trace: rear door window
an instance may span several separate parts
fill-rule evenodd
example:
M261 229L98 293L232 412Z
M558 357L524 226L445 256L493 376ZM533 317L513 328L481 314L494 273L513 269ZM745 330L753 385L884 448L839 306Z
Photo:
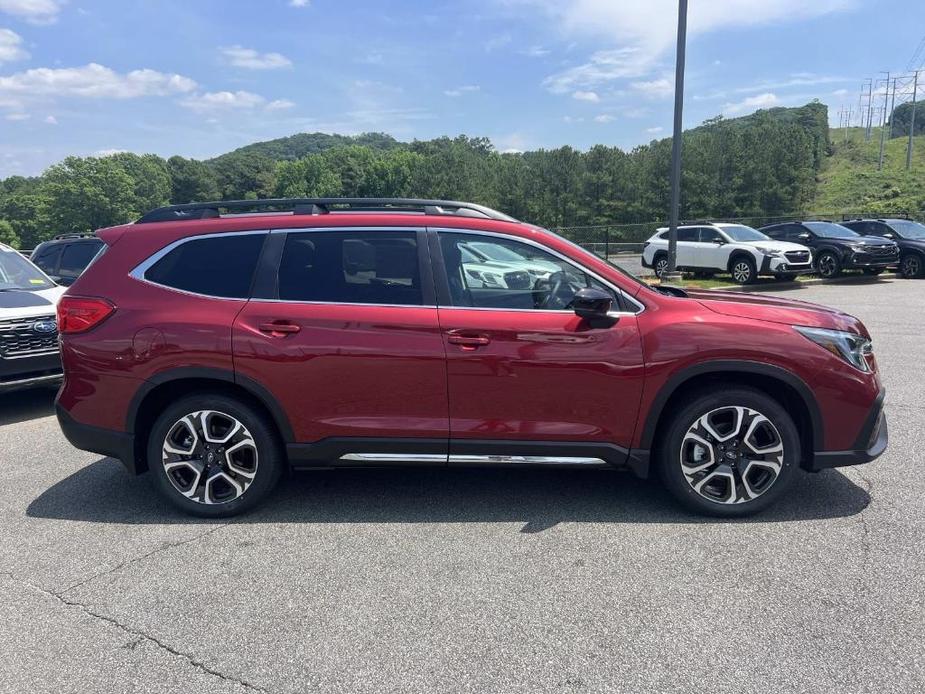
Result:
M102 247L103 243L93 242L77 242L66 246L62 255L59 269L57 275L63 279L76 279L90 263Z
M57 275L58 266L63 250L63 246L59 244L40 249L40 253L33 258L31 258L32 262L48 275Z
M260 252L267 232L242 233L201 237L182 242L157 261L145 271L144 278L149 281L176 289L202 295L226 298L247 298Z
M699 229L695 227L696 228L681 228L677 230L677 237L679 242L695 242L699 241Z
M414 231L320 231L288 233L278 273L278 295L280 300L352 304L423 305L423 297L417 236Z

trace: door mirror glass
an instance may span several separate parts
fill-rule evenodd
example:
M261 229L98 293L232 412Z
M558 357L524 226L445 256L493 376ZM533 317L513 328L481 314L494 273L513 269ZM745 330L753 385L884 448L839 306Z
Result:
M713 243L719 246L723 245L725 244L725 240L719 237L713 239Z
M613 297L608 293L602 290L592 287L587 287L581 289L576 293L572 302L572 307L575 313L580 317L587 320L606 319L608 314L612 307L613 301Z
M808 232L802 232L798 234L797 238L801 239L802 240L808 240L812 237L811 236Z
M883 234L884 237L892 240L896 238L896 234L894 232L890 232L888 231Z

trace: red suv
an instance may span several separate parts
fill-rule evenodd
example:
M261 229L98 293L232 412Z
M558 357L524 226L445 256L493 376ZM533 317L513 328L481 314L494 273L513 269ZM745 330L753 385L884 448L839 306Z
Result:
M186 512L213 517L239 513L263 500L287 469L401 465L474 466L562 466L628 469L642 477L655 468L669 491L691 510L733 517L760 510L781 496L799 472L869 462L888 445L881 382L863 323L845 313L802 302L746 294L650 287L562 237L475 204L422 200L319 199L203 203L160 208L131 224L98 231L107 248L69 289L58 307L65 380L57 400L57 416L67 438L79 448L119 458L132 473L150 472L161 492Z

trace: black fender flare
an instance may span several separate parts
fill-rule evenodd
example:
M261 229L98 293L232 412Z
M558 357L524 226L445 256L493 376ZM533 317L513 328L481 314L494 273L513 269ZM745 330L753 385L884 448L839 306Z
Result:
M693 378L706 374L716 373L731 374L729 373L754 374L773 378L791 387L799 396L806 407L812 426L813 450L824 450L824 425L817 401L808 385L796 375L780 367L762 362L743 360L723 360L706 361L687 367L672 375L659 391L646 416L639 447L648 451L652 448L656 431L665 406L670 398L678 389Z
M262 385L247 377L229 370L211 367L197 367L180 367L163 371L144 381L131 400L126 417L126 432L134 433L138 413L142 403L151 391L160 386L170 382L193 379L206 379L220 381L239 386L263 405L271 414L285 443L294 443L293 430L286 414L271 393Z

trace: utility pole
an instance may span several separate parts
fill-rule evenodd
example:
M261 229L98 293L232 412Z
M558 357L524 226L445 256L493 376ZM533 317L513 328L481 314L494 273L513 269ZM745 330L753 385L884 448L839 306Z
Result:
M880 137L880 141L878 165L878 170L882 170L884 153L885 126L887 110L889 101L889 91L890 73L886 72L887 77L884 83L884 103L881 114Z
M844 136L845 143L848 143L849 139L849 129L853 113L851 108L848 107L845 121Z
M907 170L911 169L913 142L915 123L916 102L917 92L917 85L919 70L916 70L914 74L913 92L912 103L912 108L910 120L909 136L907 148L906 165Z
M897 84L897 78L893 78L892 93L889 117L890 127L889 136L888 140L893 138L893 126L895 107L895 100Z
M872 92L873 82L872 78L867 80L868 92L868 97L867 112L865 136L865 141L869 141L871 136L872 116Z
M680 199L682 120L687 18L688 0L679 0L674 103L674 115L671 172L671 198L669 214L669 251L667 279L676 282L682 278L677 269L677 242Z

